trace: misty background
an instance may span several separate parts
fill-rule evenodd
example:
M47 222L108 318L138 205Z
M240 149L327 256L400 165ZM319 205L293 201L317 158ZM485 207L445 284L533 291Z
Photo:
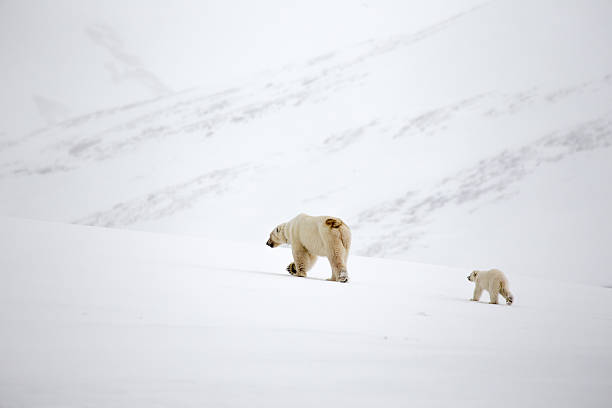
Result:
M496 267L506 271L599 285L611 285L610 262L612 188L606 178L612 173L612 53L610 49L612 5L609 1L430 1L426 2L364 1L309 2L89 1L5 1L0 1L0 111L0 214L7 216L264 243L271 228L301 212L340 216L354 229L354 254L462 267L467 269Z

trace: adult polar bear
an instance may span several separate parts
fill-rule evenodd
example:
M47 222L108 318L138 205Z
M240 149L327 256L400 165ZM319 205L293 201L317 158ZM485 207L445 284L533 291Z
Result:
M311 216L304 214L300 214L288 222L278 225L271 233L266 244L272 248L287 243L291 245L294 261L288 265L287 270L293 275L304 277L314 264L318 256L324 256L328 258L332 271L331 281L348 282L348 276L346 264L351 242L351 233L349 228L340 218L325 216Z

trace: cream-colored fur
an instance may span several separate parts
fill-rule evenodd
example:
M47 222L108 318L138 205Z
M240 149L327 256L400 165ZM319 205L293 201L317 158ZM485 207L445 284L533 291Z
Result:
M348 281L347 260L351 242L351 233L349 228L340 218L325 216L311 216L304 214L300 214L291 220L276 227L271 233L267 245L273 248L286 243L291 245L294 262L288 265L287 270L293 275L305 277L316 261L318 256L324 256L328 258L333 273L329 280L343 282Z
M512 294L509 290L508 278L500 271L496 269L492 269L487 271L474 271L468 276L468 280L475 283L475 287L472 299L472 301L477 301L479 300L483 290L488 290L490 297L490 304L498 304L498 295L500 294L505 298L508 305L512 304L514 299Z

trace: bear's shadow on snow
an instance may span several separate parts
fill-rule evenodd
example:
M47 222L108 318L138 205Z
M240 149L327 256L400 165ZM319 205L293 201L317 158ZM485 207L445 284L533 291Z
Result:
M223 267L209 266L192 263L182 263L168 262L167 264L175 267L178 266L200 270L206 269L212 271L235 272L270 276L286 278L300 279L313 280L325 282L335 283L336 282L329 281L325 278L321 278L309 276L305 277L297 277L293 276L286 272L274 272L255 270ZM155 261L157 262L153 262L158 265L165 262Z
M327 279L315 277L308 276L304 277L296 277L289 274L287 272L283 273L279 273L263 271L253 270L242 269L228 268L216 268L216 269L236 272L249 273L263 275L280 277L287 278L314 280L328 282Z
M293 276L286 272L278 272L280 273L264 271L245 269L234 268L205 266L203 265L190 264L184 266L189 266L198 269L207 269L216 271L235 272L253 274L286 278L302 279L313 280L328 282L327 279L323 278L313 277L309 276L305 277L297 277Z

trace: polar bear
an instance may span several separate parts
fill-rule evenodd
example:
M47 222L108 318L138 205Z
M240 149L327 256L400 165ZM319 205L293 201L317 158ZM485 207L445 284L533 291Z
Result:
M477 301L479 300L483 290L488 290L490 297L490 304L498 304L498 294L500 294L506 299L506 303L510 306L513 302L513 296L509 289L508 279L501 270L494 269L486 271L473 271L467 278L470 282L475 282L475 286L472 301Z
M271 233L266 245L273 248L283 244L290 244L292 249L294 262L288 264L287 271L292 275L304 278L316 261L318 255L328 257L332 271L331 281L348 282L348 276L346 264L351 243L351 232L348 226L339 218L327 216L311 216L304 214L300 214L288 222L278 225Z

